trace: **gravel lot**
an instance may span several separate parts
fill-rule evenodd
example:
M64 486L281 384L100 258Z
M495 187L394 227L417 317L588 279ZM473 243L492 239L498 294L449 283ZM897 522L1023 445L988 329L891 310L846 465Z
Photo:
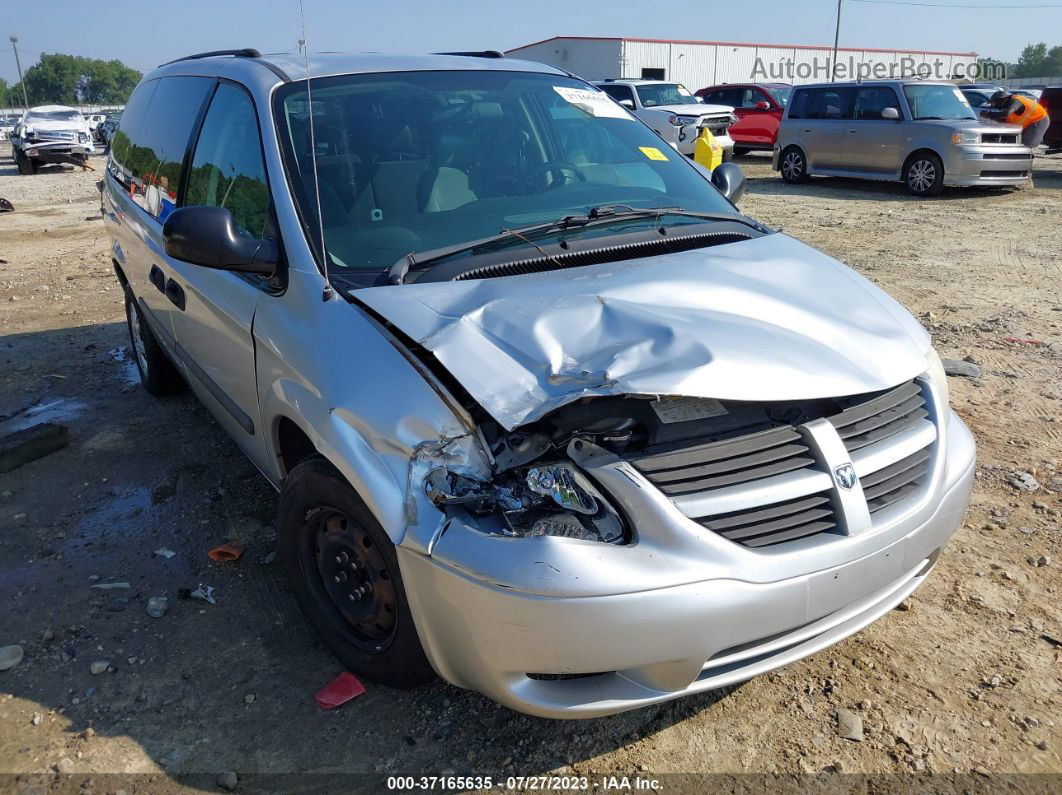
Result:
M302 791L340 773L343 789L382 790L385 775L451 772L477 775L727 773L962 773L967 788L998 786L1004 773L1062 773L1062 646L1062 533L1062 156L1037 158L1035 187L1014 191L950 191L938 200L913 200L897 185L827 179L789 187L770 172L767 157L741 158L750 180L746 212L853 265L909 307L932 332L942 356L976 361L981 378L950 378L953 403L979 440L978 477L970 513L927 584L903 607L838 646L721 696L692 698L607 719L566 723L526 718L443 683L404 693L369 684L367 694L337 711L321 711L312 694L340 671L337 663L306 627L273 559L275 494L190 394L159 402L140 389L129 354L120 289L113 277L93 173L60 166L21 178L7 159L0 161L0 192L18 211L0 216L0 413L0 433L48 419L69 425L70 446L0 477L0 645L21 644L26 657L0 676L0 774L0 787L77 788L53 771L90 774L96 790L157 791L214 786L219 773L236 772L245 791L270 774L319 774L271 781ZM236 564L211 563L206 550L234 537L248 546ZM836 710L851 710L863 723L861 743L839 737ZM178 588L215 587L217 605L179 599ZM170 609L161 620L147 616L146 601L167 595ZM1014 472L1028 472L1042 487L1024 492L1006 479ZM1017 783L1024 791L1053 789L1059 778L1033 777ZM105 673L90 673L96 661L110 664Z

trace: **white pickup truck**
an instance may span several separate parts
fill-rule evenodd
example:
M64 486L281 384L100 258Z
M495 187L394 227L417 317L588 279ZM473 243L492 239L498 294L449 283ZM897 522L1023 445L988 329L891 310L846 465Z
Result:
M12 154L21 175L35 174L41 163L63 163L84 164L89 156L95 152L90 125L78 110L66 106L49 105L31 108L15 127L11 140Z

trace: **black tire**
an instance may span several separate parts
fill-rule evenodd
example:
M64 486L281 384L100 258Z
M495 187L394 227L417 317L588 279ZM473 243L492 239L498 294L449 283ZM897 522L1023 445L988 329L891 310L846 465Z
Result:
M747 154L751 151L748 147L738 146L733 147L733 154L735 157L739 156L743 156Z
M37 163L20 151L16 150L15 155L15 161L20 175L34 175L37 171Z
M178 393L186 389L186 384L179 372L160 345L145 321L142 313L131 291L126 287L125 294L125 303L127 322L132 354L144 388L152 395L161 397Z
M923 197L939 195L943 191L944 185L944 169L941 159L935 154L931 152L921 152L913 155L909 158L903 169L903 181L908 192L915 196Z
M354 673L390 687L412 688L432 681L437 677L424 654L408 603L393 544L361 499L335 468L324 459L316 455L297 464L285 478L280 495L277 526L279 556L289 582L307 619L340 662Z
M803 183L808 180L807 159L805 153L797 146L793 145L784 149L779 158L779 167L782 178L786 183L795 184Z

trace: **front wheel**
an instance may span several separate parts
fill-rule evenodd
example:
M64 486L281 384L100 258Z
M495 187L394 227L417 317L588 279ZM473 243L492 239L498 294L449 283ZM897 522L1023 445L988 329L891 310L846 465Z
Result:
M277 521L279 557L304 614L333 653L351 671L388 686L403 688L415 687L432 681L436 676L425 655L410 611L393 543L354 490L329 462L315 455L294 467L283 481Z
M37 162L27 156L22 152L16 149L15 154L15 160L18 171L20 175L34 175L37 171Z
M944 171L942 162L936 154L926 152L915 155L909 160L904 169L903 178L906 189L910 194L921 197L939 195L943 190Z
M790 146L783 151L780 157L780 169L783 180L788 183L795 184L806 182L808 178L806 157L803 151L797 146Z

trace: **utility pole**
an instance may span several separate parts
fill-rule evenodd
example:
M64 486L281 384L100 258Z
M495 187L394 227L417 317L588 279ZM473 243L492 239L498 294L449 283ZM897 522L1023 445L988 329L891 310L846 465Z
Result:
M8 37L12 44L18 72L20 85L22 89L24 104L24 110L28 111L29 107L28 98L17 50L17 36L13 35Z
M831 78L830 83L835 82L836 76L837 54L839 38L839 33L841 17L841 10L842 0L837 0L836 24L832 58L831 63Z

